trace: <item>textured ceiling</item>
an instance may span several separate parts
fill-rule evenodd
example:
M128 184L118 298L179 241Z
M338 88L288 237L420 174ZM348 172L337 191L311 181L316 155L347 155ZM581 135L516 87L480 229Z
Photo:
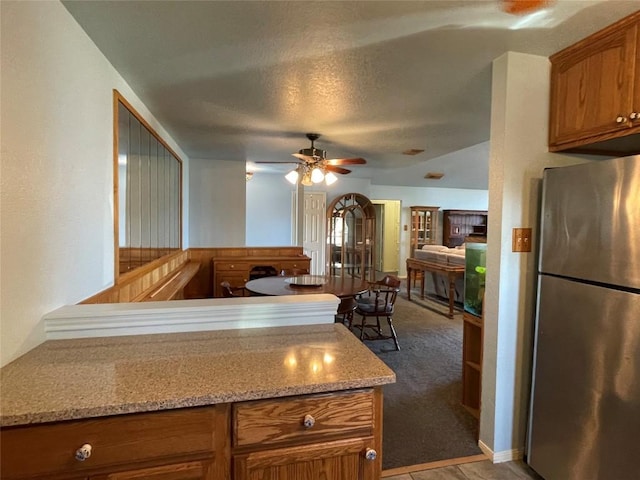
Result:
M486 170L490 117L491 62L508 50L547 56L638 9L639 0L554 1L550 8L528 16L509 15L500 10L500 0L434 1L281 2L275 1L64 1L64 5L190 158L242 161L292 161L291 153L309 147L305 132L322 133L315 146L326 150L329 158L359 156L369 161L365 167L353 167L353 176L370 178L378 184L472 188L487 188ZM422 178L429 171L445 172L443 180L427 181ZM400 153L411 148L426 150L417 156L407 156Z

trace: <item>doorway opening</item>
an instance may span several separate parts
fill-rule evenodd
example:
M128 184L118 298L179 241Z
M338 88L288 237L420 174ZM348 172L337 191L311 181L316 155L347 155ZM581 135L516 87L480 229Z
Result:
M400 244L401 200L371 200L375 210L376 220L376 228L375 255L374 262L377 280L388 274L398 275L400 268Z

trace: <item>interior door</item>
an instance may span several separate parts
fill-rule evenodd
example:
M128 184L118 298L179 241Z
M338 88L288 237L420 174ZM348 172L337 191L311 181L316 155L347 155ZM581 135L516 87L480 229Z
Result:
M316 192L312 193L304 193L303 224L303 248L304 254L311 258L310 273L320 275L324 274L325 256L325 237L326 193L322 192Z

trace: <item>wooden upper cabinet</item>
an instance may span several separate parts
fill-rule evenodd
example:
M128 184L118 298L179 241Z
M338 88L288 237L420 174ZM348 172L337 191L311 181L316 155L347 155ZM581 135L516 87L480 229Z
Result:
M628 154L639 153L640 140L617 142L610 141L640 132L640 11L551 56L551 88L549 142L550 151L580 151L610 154Z

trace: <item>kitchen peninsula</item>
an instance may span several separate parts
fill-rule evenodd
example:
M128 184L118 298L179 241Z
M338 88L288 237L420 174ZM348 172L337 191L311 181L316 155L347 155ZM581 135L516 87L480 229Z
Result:
M341 324L311 325L47 341L0 370L2 386L0 429L3 478L100 479L242 479L264 475L285 480L331 471L332 478L378 480L381 470L382 385L395 382L395 374Z

